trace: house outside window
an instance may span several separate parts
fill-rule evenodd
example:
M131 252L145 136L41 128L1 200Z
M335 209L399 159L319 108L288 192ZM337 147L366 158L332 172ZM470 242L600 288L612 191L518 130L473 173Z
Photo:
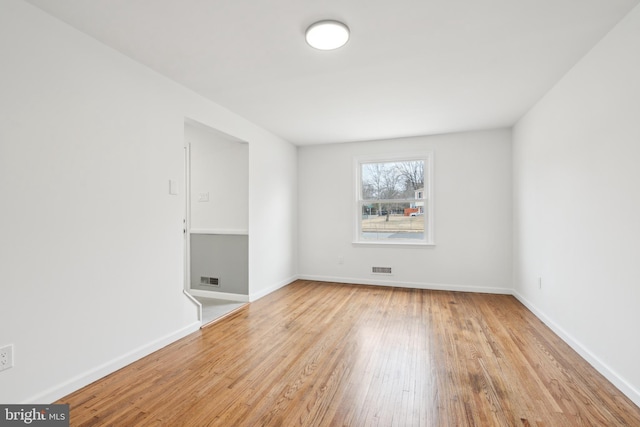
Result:
M406 245L426 245L433 244L433 227L432 166L433 154L418 154L368 157L355 159L356 192L355 215L355 234L354 243L361 244Z
M412 205L413 208L417 209L417 211L412 213L420 215L424 214L424 188L420 188L420 189L415 191L415 197L416 201Z

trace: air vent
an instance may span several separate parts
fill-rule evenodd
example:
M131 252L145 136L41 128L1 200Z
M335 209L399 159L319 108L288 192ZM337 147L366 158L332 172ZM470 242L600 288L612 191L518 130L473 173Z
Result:
M377 267L373 266L371 272L374 274L380 274L391 275L392 273L392 268L390 267Z
M210 286L214 286L219 287L219 280L218 278L206 277L201 276L200 280L200 284L203 285Z

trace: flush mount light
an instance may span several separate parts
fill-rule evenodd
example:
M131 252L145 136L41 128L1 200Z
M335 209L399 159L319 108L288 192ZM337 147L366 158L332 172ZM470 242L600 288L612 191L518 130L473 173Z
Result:
M349 38L349 30L347 26L341 22L330 20L325 20L314 23L306 29L306 40L309 45L320 50L331 50L336 49L346 44Z

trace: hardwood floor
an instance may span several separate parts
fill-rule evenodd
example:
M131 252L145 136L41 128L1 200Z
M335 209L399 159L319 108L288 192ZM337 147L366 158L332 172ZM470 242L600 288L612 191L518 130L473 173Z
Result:
M640 426L640 410L511 296L348 285L298 281L247 306L232 315L58 401L70 404L72 426L214 426L583 426Z

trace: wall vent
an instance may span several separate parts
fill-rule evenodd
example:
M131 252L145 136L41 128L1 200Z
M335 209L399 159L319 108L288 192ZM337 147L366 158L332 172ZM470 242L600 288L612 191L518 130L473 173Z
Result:
M391 275L392 273L392 267L377 267L373 266L371 272L374 274L382 274Z
M207 277L201 276L200 279L200 284L202 285L219 287L219 279L217 278Z

